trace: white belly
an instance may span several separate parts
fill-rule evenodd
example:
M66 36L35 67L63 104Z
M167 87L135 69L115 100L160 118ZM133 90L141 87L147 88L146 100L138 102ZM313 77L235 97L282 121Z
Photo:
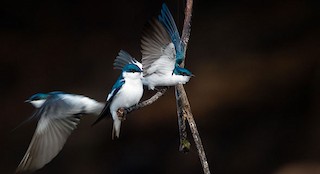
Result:
M162 75L164 74L159 74L153 73L155 74L152 74L143 78L143 81L144 85L148 86L149 88L153 90L155 86L174 86L178 84L184 84L189 81L190 77L189 76L185 76L168 74Z
M120 108L127 108L132 106L138 103L140 100L143 94L143 87L142 83L140 79L136 80L126 80L125 84L123 84L122 88L121 88L113 99L112 104L111 102L110 109L111 113L115 112Z

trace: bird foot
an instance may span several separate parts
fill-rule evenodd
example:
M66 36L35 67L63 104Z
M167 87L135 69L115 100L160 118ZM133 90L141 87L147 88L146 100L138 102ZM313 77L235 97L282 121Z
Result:
M119 120L123 121L127 119L126 118L125 109L123 108L119 108L117 111L117 113Z

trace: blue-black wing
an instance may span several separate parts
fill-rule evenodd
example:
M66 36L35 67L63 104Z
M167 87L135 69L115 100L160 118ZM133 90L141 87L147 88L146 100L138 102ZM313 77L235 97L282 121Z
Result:
M113 99L119 91L124 83L125 83L125 81L122 76L121 74L120 76L116 82L113 86L112 89L107 98L107 102L106 102L105 106L102 111L99 115L97 119L92 125L92 126L96 124L102 120L104 118L111 115L110 110L110 105Z
M169 34L172 42L175 46L177 56L176 57L176 61L179 65L183 60L184 58L183 54L184 54L183 46L181 40L180 35L174 20L172 15L171 15L170 11L165 3L163 3L161 11L161 13L158 17L158 20L162 23Z

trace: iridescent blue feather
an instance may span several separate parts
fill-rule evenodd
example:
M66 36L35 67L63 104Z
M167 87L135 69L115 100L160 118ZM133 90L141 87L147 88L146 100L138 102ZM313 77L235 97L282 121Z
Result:
M180 35L174 20L170 12L170 11L165 3L163 3L161 11L161 13L158 17L158 19L165 27L171 38L172 42L175 46L176 52L176 63L180 65L184 59L184 48L181 41Z

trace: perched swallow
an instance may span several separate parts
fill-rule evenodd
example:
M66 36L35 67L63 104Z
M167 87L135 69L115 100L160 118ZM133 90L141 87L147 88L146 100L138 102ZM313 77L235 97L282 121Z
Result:
M143 85L141 80L142 78L142 71L140 67L133 63L129 63L122 68L122 72L107 97L105 106L103 110L100 114L98 118L93 124L94 125L104 118L110 115L112 116L114 122L113 124L112 139L119 138L120 133L121 121L118 116L117 111L121 108L128 108L138 103L143 95Z

